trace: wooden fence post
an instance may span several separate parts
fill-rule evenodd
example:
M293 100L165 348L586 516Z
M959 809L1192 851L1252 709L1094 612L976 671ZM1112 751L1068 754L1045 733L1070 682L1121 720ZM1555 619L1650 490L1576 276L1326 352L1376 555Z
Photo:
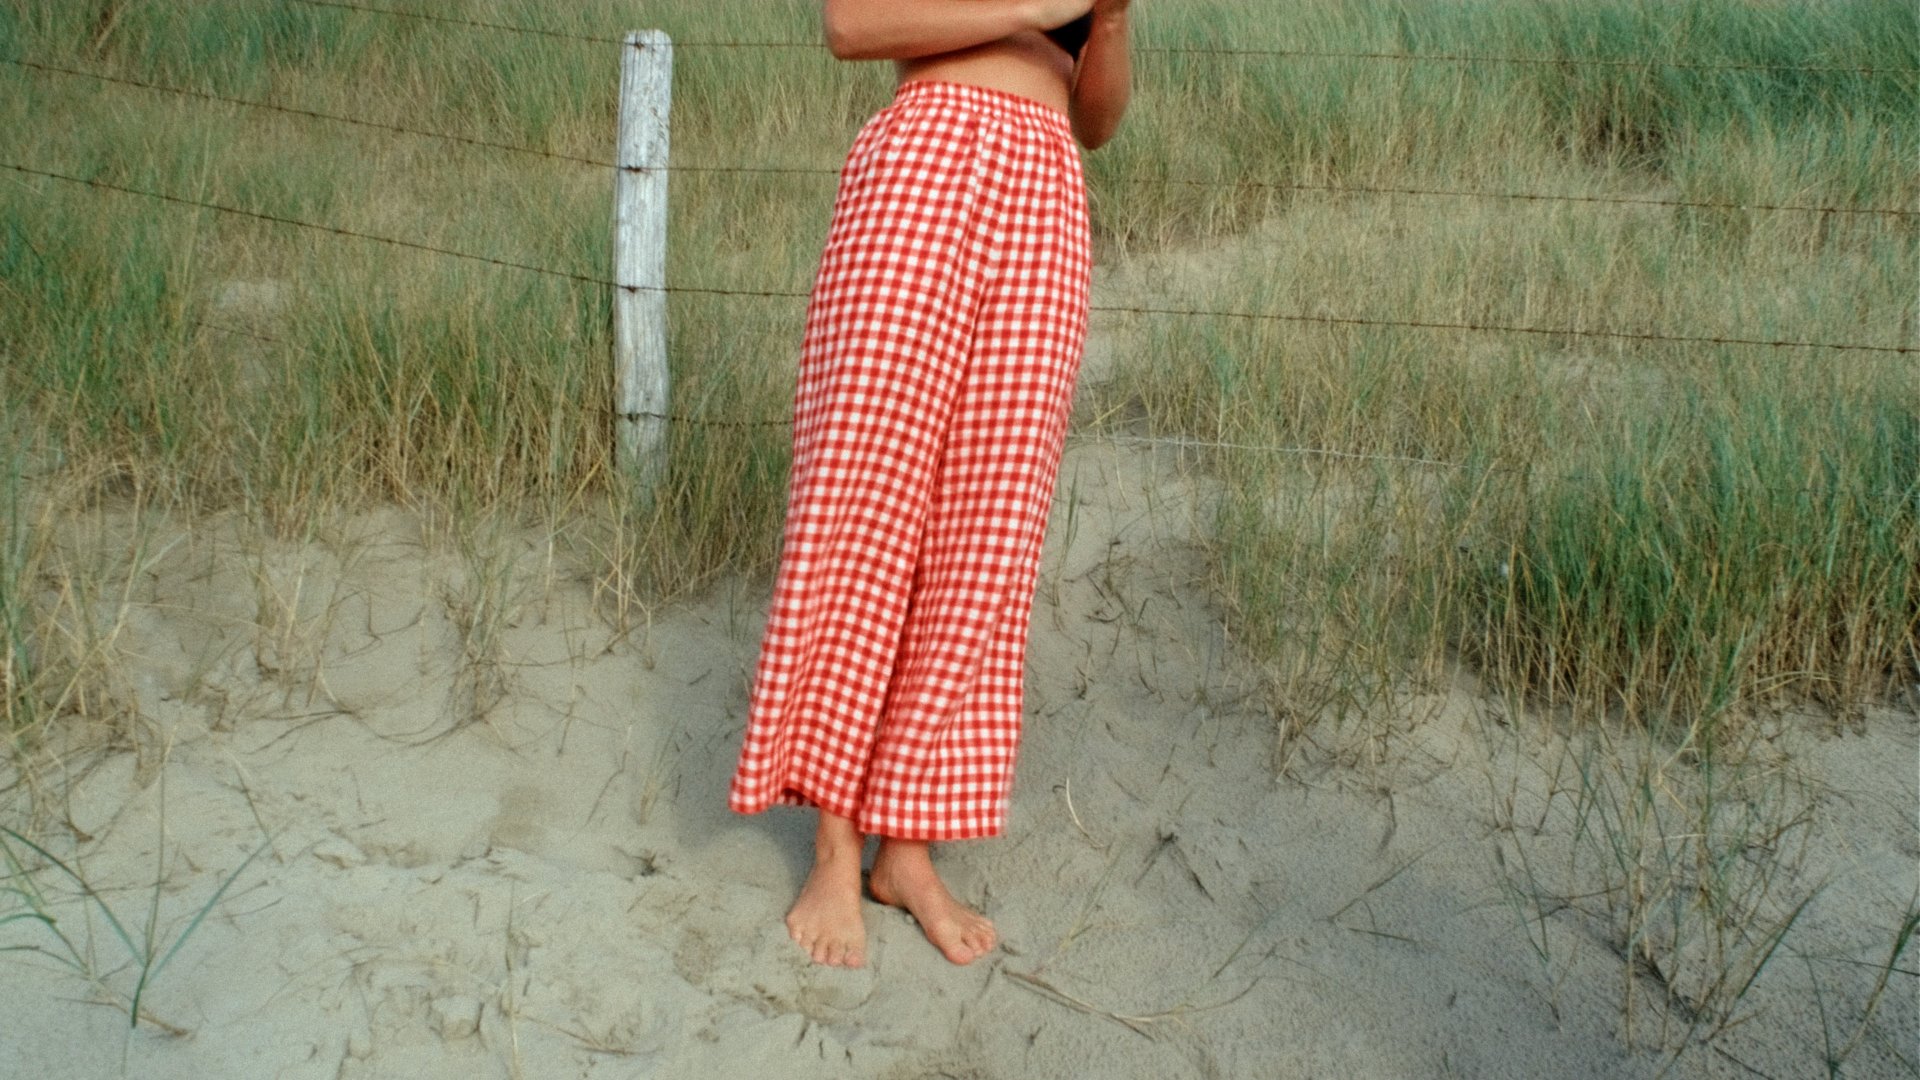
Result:
M613 279L613 338L615 377L615 413L620 464L636 482L640 495L649 496L665 470L669 378L667 369L665 267L672 42L663 31L628 32L623 43L614 192Z

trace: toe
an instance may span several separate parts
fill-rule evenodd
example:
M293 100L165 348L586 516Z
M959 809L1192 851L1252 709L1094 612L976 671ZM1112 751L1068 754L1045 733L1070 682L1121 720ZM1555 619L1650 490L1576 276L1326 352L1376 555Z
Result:
M961 924L961 937L968 947L978 951L984 951L991 948L995 941L994 929L991 923L982 917L970 913Z

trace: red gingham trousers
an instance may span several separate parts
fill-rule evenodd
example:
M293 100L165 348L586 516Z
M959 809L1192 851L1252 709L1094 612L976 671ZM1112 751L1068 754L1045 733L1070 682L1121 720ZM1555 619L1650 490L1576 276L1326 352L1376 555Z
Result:
M807 317L795 405L794 456L781 561L752 691L748 728L728 802L747 814L776 803L812 805L852 819L863 833L906 839L947 840L997 835L1004 825L1021 719L1024 656L1040 550L1086 328L1090 266L1085 194L1078 150L1063 113L1013 94L949 83L910 82L864 127L847 159Z

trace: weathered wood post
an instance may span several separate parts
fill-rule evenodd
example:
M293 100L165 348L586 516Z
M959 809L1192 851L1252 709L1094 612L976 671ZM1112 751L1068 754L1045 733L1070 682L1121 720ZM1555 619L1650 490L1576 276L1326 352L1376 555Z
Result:
M672 42L662 31L629 31L622 49L614 205L613 259L614 263L613 330L616 418L620 464L635 481L640 494L649 496L665 470L669 386L665 281Z

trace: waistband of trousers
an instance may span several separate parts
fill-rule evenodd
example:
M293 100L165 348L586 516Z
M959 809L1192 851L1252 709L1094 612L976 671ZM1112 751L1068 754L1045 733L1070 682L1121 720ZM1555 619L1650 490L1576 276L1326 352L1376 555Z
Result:
M925 104L964 107L1009 119L1021 119L1036 123L1069 140L1073 139L1071 121L1066 114L1047 104L1011 92L968 84L928 80L912 80L899 84L893 103L897 105Z

